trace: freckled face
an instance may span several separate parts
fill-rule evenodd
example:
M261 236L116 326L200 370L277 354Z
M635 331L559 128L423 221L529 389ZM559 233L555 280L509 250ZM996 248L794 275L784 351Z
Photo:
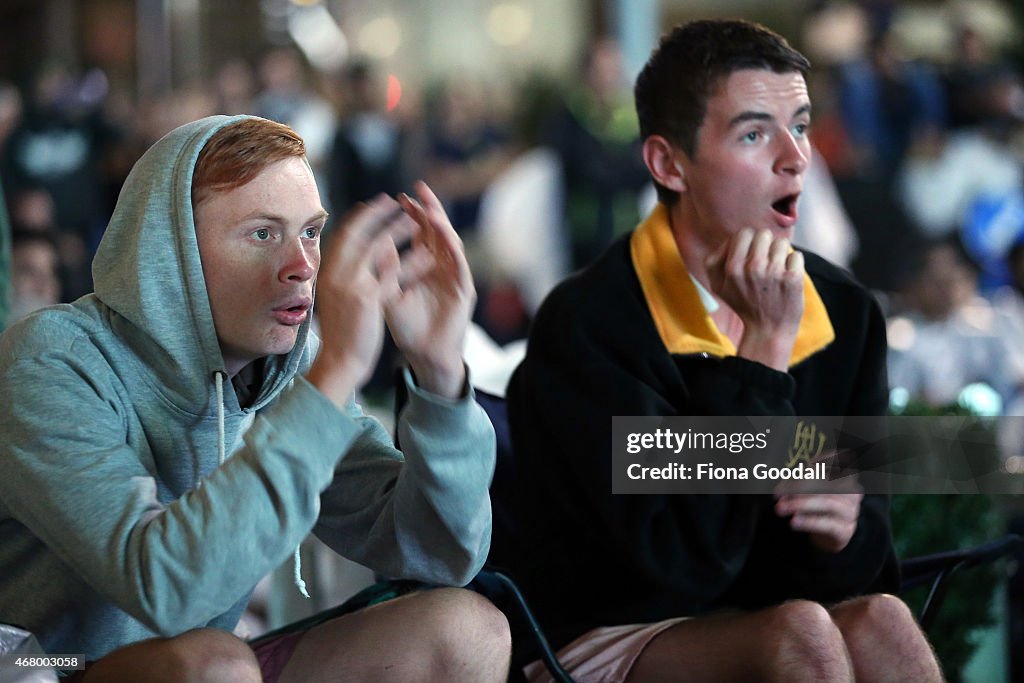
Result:
M731 73L708 100L704 121L698 131L696 155L691 159L680 151L677 155L683 170L685 187L681 197L691 225L713 245L746 227L771 230L776 236L790 237L797 218L796 203L811 153L808 131L810 123L810 102L804 77L797 72L778 74L767 70L747 69Z
M322 206L317 188L307 164L299 156L272 163L247 184L231 190L212 193L195 208L196 233L206 285L218 338L228 373L232 376L248 364L262 356L288 353L296 342L299 327L311 311L314 281L320 262L320 237L327 215Z

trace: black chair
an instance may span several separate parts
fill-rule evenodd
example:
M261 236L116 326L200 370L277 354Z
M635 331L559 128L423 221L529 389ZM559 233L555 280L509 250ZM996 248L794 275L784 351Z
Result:
M901 578L900 591L901 595L922 585L930 585L929 591L917 617L919 624L924 631L928 631L932 625L949 588L952 577L961 570L987 564L1008 555L1016 549L1024 539L1016 534L1008 534L1000 538L968 549L944 552L906 559L900 562Z

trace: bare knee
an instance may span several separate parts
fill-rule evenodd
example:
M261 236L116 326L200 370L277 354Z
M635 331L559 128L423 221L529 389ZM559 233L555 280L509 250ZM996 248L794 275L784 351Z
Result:
M876 679L885 672L900 672L900 676L922 681L940 680L938 663L924 635L907 605L897 597L886 594L874 594L852 599L833 608L833 617L841 630L858 676L867 680Z
M794 600L771 608L770 626L766 636L771 640L769 670L778 674L780 678L794 677L800 680L819 681L852 681L852 671L842 634L825 607L817 603L803 600Z
M221 681L237 681L241 683L259 683L261 679L258 663L252 650L242 641L231 634L218 629L205 628L193 630L172 638L157 638L139 642L120 648L102 658L89 668L84 679L88 683L99 681L106 683L132 683L142 680L153 682L198 683Z
M186 681L190 683L200 683L220 681L258 682L262 680L258 663L254 653L245 642L225 631L209 628L190 631L168 641L168 646L159 664L170 680Z
M897 597L887 594L873 594L864 596L842 603L834 609L834 616L847 640L874 639L881 637L886 639L899 634L912 634L919 631L914 618L906 604Z
M489 680L493 671L494 680L505 680L511 652L511 636L506 616L487 599L472 591L454 588L439 588L422 595L424 613L433 640L434 662L445 680L459 679L472 680L461 674L476 671L480 680Z

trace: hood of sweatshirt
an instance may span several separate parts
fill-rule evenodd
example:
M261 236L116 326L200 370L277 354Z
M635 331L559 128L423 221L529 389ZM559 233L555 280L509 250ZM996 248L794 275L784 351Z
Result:
M134 166L123 186L116 207L93 260L93 275L96 297L116 314L110 322L118 335L131 341L133 353L150 369L154 389L178 409L192 415L207 415L221 407L209 405L218 395L211 391L217 374L227 375L215 328L198 249L191 197L191 185L197 157L208 140L221 128L249 117L212 116L179 127L154 144ZM300 327L296 344L288 354L267 357L259 374L248 410L256 410L265 405L290 382L308 357L307 344L310 322L309 317ZM233 392L227 391L227 411L239 410Z

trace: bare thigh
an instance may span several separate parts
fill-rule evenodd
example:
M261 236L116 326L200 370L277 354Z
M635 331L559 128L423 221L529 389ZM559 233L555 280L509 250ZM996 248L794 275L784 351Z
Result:
M627 679L631 682L656 683L738 681L852 681L851 666L839 632L824 607L813 602L793 601L751 613L731 613L699 617L680 622L655 637L638 657Z

